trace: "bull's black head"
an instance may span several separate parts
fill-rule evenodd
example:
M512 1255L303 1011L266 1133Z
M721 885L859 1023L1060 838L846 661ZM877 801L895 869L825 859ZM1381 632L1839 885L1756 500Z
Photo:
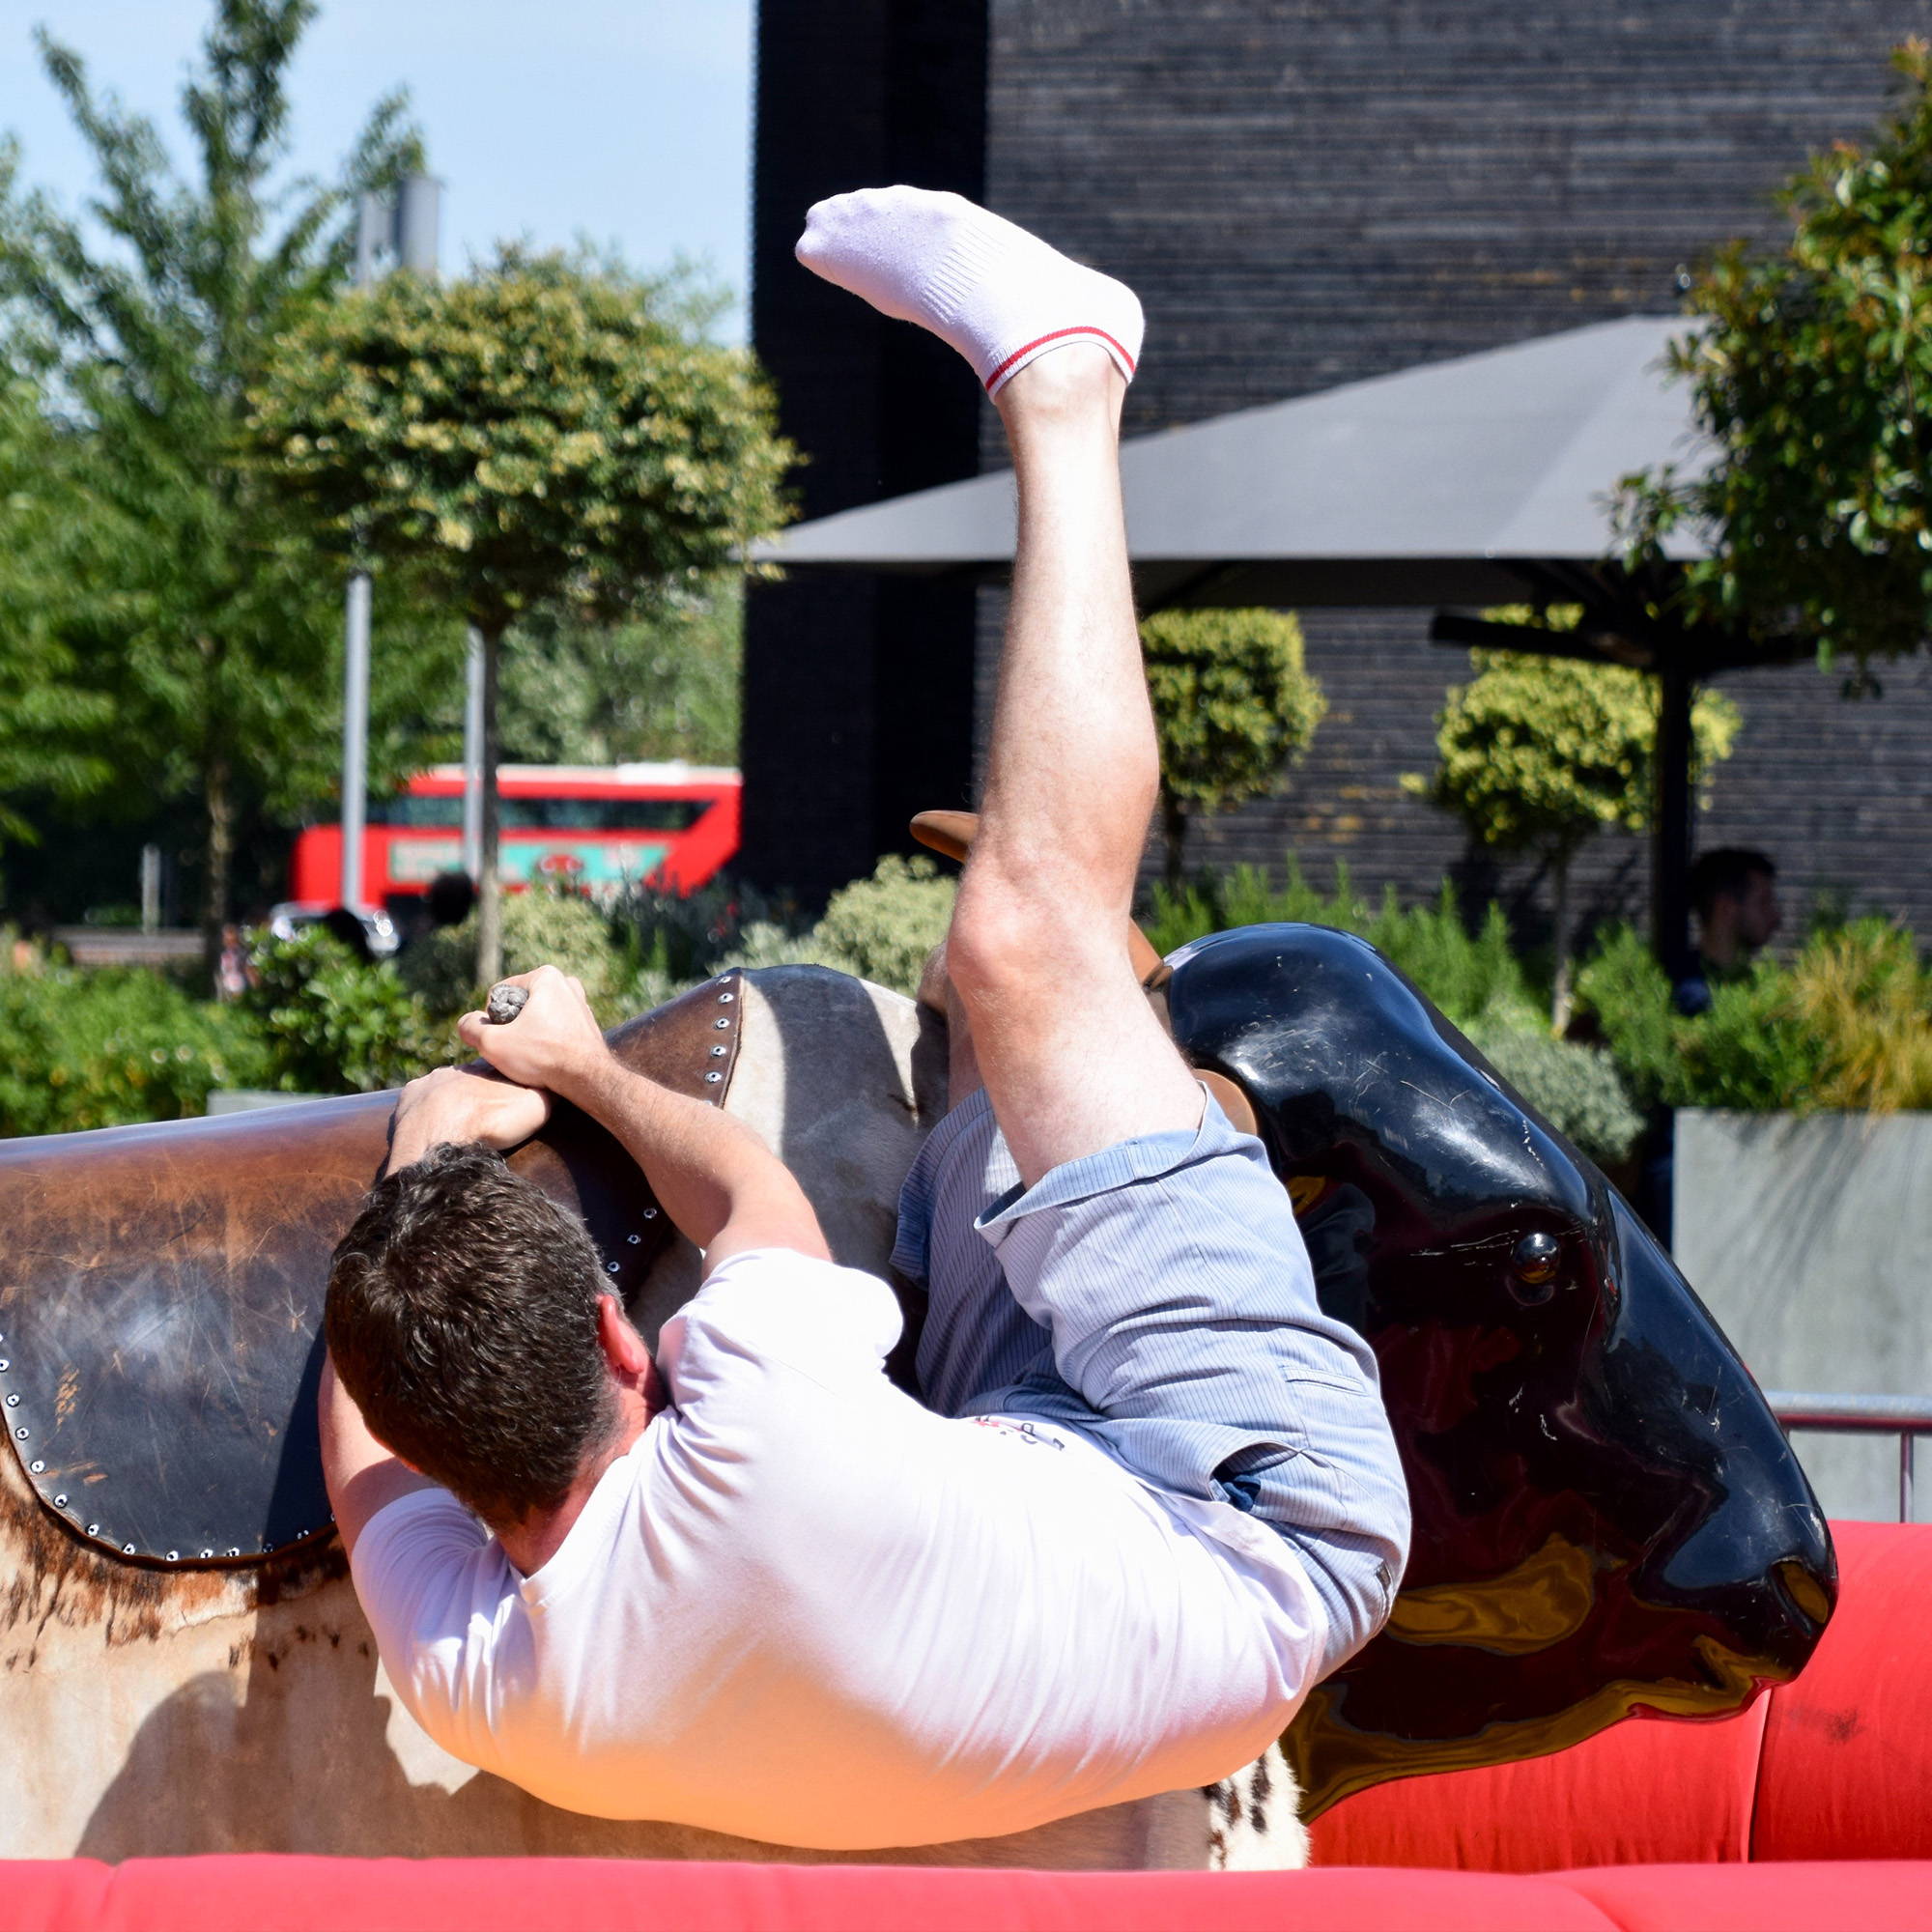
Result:
M1630 1712L1719 1716L1796 1672L1816 1643L1836 1593L1832 1545L1811 1490L1755 1385L1680 1273L1597 1170L1517 1096L1408 982L1362 940L1323 928L1282 923L1219 934L1177 953L1168 997L1175 1037L1193 1061L1234 1077L1252 1098L1272 1162L1295 1201L1327 1310L1356 1326L1374 1346L1415 1511L1412 1557L1390 1626L1312 1696L1290 1740L1314 1809L1387 1776L1530 1756L1576 1742Z

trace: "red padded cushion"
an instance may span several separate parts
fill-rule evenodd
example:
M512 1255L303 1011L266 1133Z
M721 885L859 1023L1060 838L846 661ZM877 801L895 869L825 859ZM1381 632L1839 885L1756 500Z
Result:
M1556 1880L1478 1874L1348 1870L1277 1874L1088 1874L652 1862L599 1860L338 1860L299 1857L232 1856L130 1861L113 1869L89 1861L24 1862L0 1867L8 1932L337 1932L349 1926L428 1932L551 1932L551 1928L596 1927L598 1932L1171 1932L1180 1926L1212 1926L1215 1932L1614 1932L1615 1920Z
M1525 1876L1354 1868L1282 1874L1088 1874L521 1859L415 1861L232 1856L129 1861L116 1868L89 1860L0 1863L7 1932L339 1932L345 1925L427 1932L548 1932L551 1927L594 1927L607 1932L1169 1932L1176 1926L1212 1926L1215 1932L1808 1932L1838 1924L1866 1932L1932 1932L1932 1863L1641 1866Z
M1561 1873L1557 1880L1599 1906L1624 1932L1821 1932L1821 1928L1856 1928L1856 1932L1932 1932L1932 1864L1842 1861L1745 1866L1643 1866Z
M1749 1856L1752 1803L1766 1706L1763 1699L1738 1717L1705 1722L1632 1719L1554 1755L1494 1767L1393 1780L1341 1802L1311 1827L1314 1864L1380 1864L1523 1873L1571 1866L1742 1861Z
M1508 1766L1391 1781L1336 1805L1313 1826L1315 1861L1509 1871L1672 1862L1932 1859L1932 1527L1846 1521L1833 1524L1842 1578L1838 1607L1804 1672L1737 1718L1712 1722L1631 1719L1563 1752Z
M1751 1855L1757 1860L1932 1859L1932 1527L1846 1521L1833 1524L1841 1575L1840 1603L1812 1660L1797 1680L1774 1692L1759 1778Z

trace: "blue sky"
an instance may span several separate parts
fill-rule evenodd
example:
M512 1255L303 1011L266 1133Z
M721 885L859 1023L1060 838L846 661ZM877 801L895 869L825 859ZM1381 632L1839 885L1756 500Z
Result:
M700 259L741 298L746 290L752 0L325 0L293 68L293 171L333 173L375 98L398 83L409 88L435 172L443 182L442 266L453 271L504 237L563 245L582 234L644 270L666 267L678 252ZM0 129L19 138L25 179L75 208L92 185L85 153L40 67L30 33L42 21L87 61L93 81L155 119L179 155L183 136L176 107L184 66L195 52L212 12L209 0L0 0ZM721 324L721 332L742 340L742 306Z

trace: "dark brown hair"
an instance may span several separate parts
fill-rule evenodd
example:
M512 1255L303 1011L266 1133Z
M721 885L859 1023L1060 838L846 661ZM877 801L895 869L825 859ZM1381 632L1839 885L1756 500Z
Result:
M500 1529L559 1506L587 1457L607 1439L616 1421L613 1390L597 1334L597 1301L604 1284L594 1247L582 1222L507 1167L499 1154L477 1144L443 1144L413 1164L378 1181L333 1257L324 1325L338 1377L378 1439Z
M1701 853L1690 870L1688 884L1690 900L1700 921L1708 921L1719 896L1742 896L1755 875L1775 879L1777 871L1773 861L1763 852L1748 848L1723 847Z

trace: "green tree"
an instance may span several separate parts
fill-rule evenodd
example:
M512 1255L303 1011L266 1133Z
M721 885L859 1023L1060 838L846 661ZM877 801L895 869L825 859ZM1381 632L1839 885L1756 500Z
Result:
M1285 763L1300 758L1327 707L1320 684L1305 669L1301 629L1294 615L1268 610L1161 611L1140 625L1148 680L1159 742L1166 884L1178 893L1183 880L1185 839L1193 817L1226 810L1270 790Z
M99 793L111 781L112 767L99 750L99 736L110 722L111 702L78 679L76 655L61 634L56 618L73 571L87 568L89 543L99 531L79 491L71 487L69 442L42 413L36 385L0 372L0 846L35 838L35 828L21 808L29 798L83 799Z
M738 757L742 646L742 584L733 572L667 592L654 611L611 625L591 623L548 610L519 623L507 639L498 713L498 736L503 757L534 763L605 763L662 759L712 765L734 765Z
M205 815L202 923L212 964L226 915L238 835L249 814L313 795L327 783L327 720L333 709L340 587L251 464L244 429L247 391L274 336L329 296L349 270L351 241L343 213L356 190L387 185L421 159L399 95L379 101L336 185L295 184L284 193L271 178L287 148L287 70L315 0L217 0L199 62L181 95L195 168L177 178L155 125L94 94L79 55L40 34L43 64L91 152L102 185L86 226L17 185L17 151L0 150L0 299L20 328L17 362L41 378L43 404L71 433L69 453L96 526L90 571L67 583L59 625L87 680L111 696L118 733L104 748L125 776L201 800ZM407 682L425 668L420 648L396 661Z
M1625 479L1618 508L1634 557L1656 560L1674 534L1694 533L1714 554L1686 567L1682 599L1687 614L1772 642L1804 637L1826 662L1841 650L1863 658L1917 649L1932 628L1932 48L1914 41L1893 57L1906 85L1903 104L1865 152L1844 143L1812 159L1779 196L1794 220L1789 243L1767 253L1734 241L1695 276L1688 306L1703 326L1672 349L1671 367L1691 383L1695 416L1718 449L1711 469L1689 478L1670 466Z
M341 542L434 589L484 636L486 705L484 845L478 968L492 978L502 958L497 853L495 690L502 637L511 624L550 609L607 623L659 608L668 588L696 584L785 518L780 484L793 453L774 433L772 401L748 354L705 341L674 287L643 281L608 263L508 252L494 266L465 280L437 285L407 274L309 315L281 336L274 363L255 392L254 429L294 491L327 519Z
M1553 1025L1560 1033L1570 1014L1573 939L1570 872L1576 854L1588 839L1609 826L1639 833L1649 826L1654 804L1657 695L1653 681L1634 669L1555 657L1479 651L1470 654L1476 676L1467 686L1452 687L1437 720L1438 765L1433 778L1406 775L1403 787L1458 814L1477 839L1493 849L1531 852L1547 865L1552 882ZM1706 692L1694 702L1692 724L1698 765L1705 772L1729 753L1739 723L1735 707L1721 695Z

